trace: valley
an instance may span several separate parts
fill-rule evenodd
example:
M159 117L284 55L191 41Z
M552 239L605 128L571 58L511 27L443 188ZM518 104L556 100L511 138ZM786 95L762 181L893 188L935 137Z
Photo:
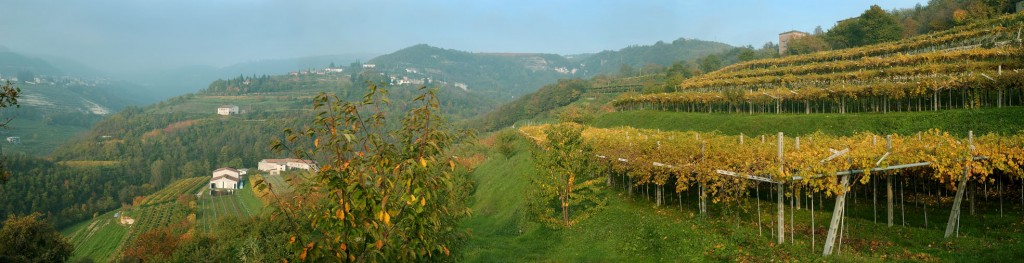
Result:
M87 24L80 34L55 34L69 44L34 37L8 40L14 48L0 47L0 122L0 218L0 262L537 262L822 262L1017 262L1024 257L1024 53L1024 6L1007 1L939 0L878 5L838 2L799 8L793 3L727 5L708 2L563 3L551 4L354 3L185 4L183 8L203 7L203 14L159 5L120 4L142 16L102 16L101 8L55 9L61 25ZM0 29L0 33L29 36L23 29L55 29L21 14L0 13L36 23ZM195 22L152 16L152 9L194 15ZM386 11L387 16L367 17L365 7ZM804 32L779 23L822 28Z

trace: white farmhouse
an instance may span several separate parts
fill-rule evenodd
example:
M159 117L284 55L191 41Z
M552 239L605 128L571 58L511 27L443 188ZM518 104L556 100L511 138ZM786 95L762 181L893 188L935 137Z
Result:
M226 190L230 192L236 189L242 189L241 179L240 181L241 172L233 168L224 167L226 168L220 168L213 171L212 176L210 180L210 185L211 193L216 190Z
M226 116L229 115L234 115L239 113L239 107L235 105L224 105L217 108L217 114Z
M290 169L316 170L316 165L313 161L309 160L289 158L283 159L263 159L258 164L258 169L261 171L267 172L272 175L276 175L283 171L286 171Z

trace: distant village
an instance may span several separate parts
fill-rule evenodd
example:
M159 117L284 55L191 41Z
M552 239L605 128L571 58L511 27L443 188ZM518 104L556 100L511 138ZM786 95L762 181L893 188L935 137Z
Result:
M15 76L0 74L0 82L8 82L23 83L33 85L56 85L69 86L73 85L78 86L84 86L93 87L104 84L110 83L110 80L104 78L90 79L72 76L58 76L38 75L27 72L20 73Z
M405 68L391 73L396 75L388 76L390 85L423 85L430 84L448 87L452 87L460 89L464 91L468 91L469 85L459 82L450 82L442 80L437 80L427 75L417 68ZM289 72L289 76L327 75L334 73L340 73L344 72L344 68L336 67L327 67L323 69L315 69ZM376 64L360 64L363 70L375 70L378 68ZM555 71L566 73L571 71L565 68L559 68ZM386 75L382 71L380 75ZM576 69L570 70L575 73Z

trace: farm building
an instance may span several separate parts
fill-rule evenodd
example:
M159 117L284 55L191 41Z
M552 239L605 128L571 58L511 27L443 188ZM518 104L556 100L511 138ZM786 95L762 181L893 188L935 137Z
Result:
M259 162L258 167L259 170L272 174L278 174L283 171L286 171L290 169L316 170L316 165L313 161L309 160L290 158L286 158L284 159L264 159Z
M217 108L217 114L226 116L229 115L235 115L239 113L239 107L235 105L224 105Z
M218 190L225 190L229 192L233 191L235 189L241 189L242 187L241 180L240 180L242 173L238 170L231 168L225 167L213 171L212 176L210 180L210 186L211 192Z

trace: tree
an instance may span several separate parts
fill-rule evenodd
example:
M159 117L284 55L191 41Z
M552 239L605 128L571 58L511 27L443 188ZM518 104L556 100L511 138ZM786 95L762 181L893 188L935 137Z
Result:
M546 139L542 146L534 150L534 156L541 174L535 181L541 197L538 204L534 204L535 209L542 221L549 224L557 222L566 227L587 216L589 212L603 206L605 202L604 198L600 195L600 184L604 182L601 177L595 175L597 169L594 160L593 150L583 140L582 133L584 126L574 123L562 123L549 127L546 131ZM560 215L560 219L548 208L553 203L557 204ZM575 213L574 217L570 218L570 212Z
M619 77L629 77L634 76L635 71L631 65L627 64L621 64L619 70Z
M757 55L752 48L743 48L737 56L738 61L747 61L755 59Z
M792 39L789 43L787 47L786 53L789 55L806 54L827 50L829 49L828 43L823 39L817 35L811 35Z
M12 82L7 81L0 86L0 109L7 108L12 106L16 107L20 107L17 101L21 91L20 88L15 87ZM6 160L1 158L0 159L0 184L6 183L6 182L12 174L6 168ZM12 117L8 117L0 124L0 128L6 128L8 123L14 118Z
M902 27L895 17L888 13L877 5L873 5L859 17L858 23L860 24L859 33L861 37L857 44L859 46L868 45L898 40L902 37Z
M464 201L468 194L468 179L458 174L450 147L456 138L472 138L471 134L455 137L447 121L441 116L435 90L419 89L423 93L413 100L415 107L405 113L400 125L387 123L389 103L386 89L370 84L362 102L343 101L334 95L322 93L314 98L315 117L309 127L297 132L285 130L287 145L277 141L272 144L275 150L290 150L297 157L319 160L319 168L298 191L295 202L280 202L277 214L291 221L294 229L290 244L297 260L328 261L425 261L449 256L451 248L462 238L457 229L459 219L469 213ZM258 183L256 187L260 190L267 188L265 183Z
M510 158L515 152L515 142L518 136L517 132L513 129L503 129L497 133L495 147L506 159Z
M854 47L874 44L898 40L903 37L904 27L894 15L890 14L877 5L873 5L858 17L841 21L825 34L825 39L831 47L836 49Z
M73 248L66 238L62 235L50 224L37 218L43 215L37 212L23 217L11 216L5 221L0 229L0 262L64 262L71 256Z
M714 71L722 67L722 60L717 54L711 54L697 60L697 64L698 63L700 70L706 73Z
M144 262L158 261L162 259L169 259L178 247L181 240L179 236L175 234L171 227L167 226L149 230L139 235L130 247L125 250L123 257L127 260L136 260Z

